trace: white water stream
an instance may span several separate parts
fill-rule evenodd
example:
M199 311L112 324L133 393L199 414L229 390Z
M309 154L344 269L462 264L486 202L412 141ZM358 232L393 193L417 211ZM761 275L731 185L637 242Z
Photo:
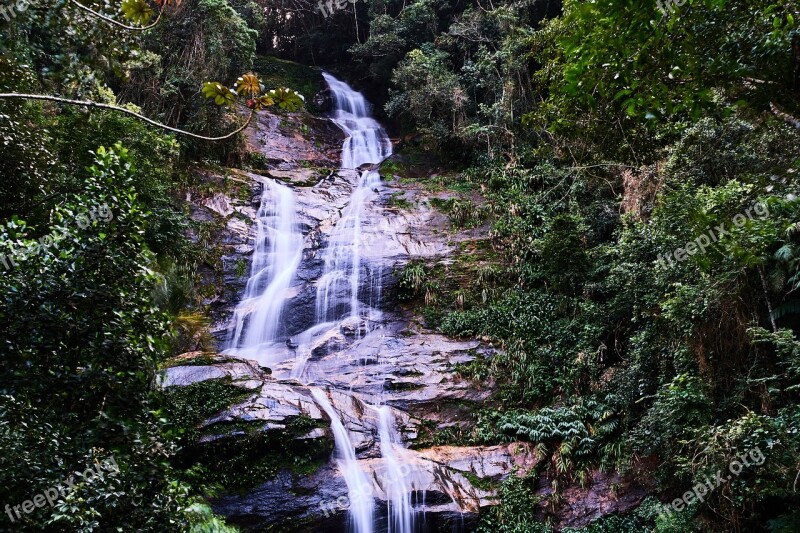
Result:
M311 394L317 403L331 419L331 427L334 434L335 448L334 453L340 470L348 487L349 506L348 512L353 533L372 533L374 529L373 519L374 513L373 487L371 481L360 468L355 455L355 451L346 429L342 423L338 414L323 391L317 388L311 388Z
M257 229L250 276L247 282L243 298L234 311L233 324L229 334L227 351L255 358L264 349L274 344L279 337L286 292L293 280L301 259L303 246L303 237L298 228L294 193L290 188L273 180L265 180L260 206L256 216Z
M360 317L359 290L365 287L369 292L373 285L371 278L367 283L362 283L361 249L362 212L367 201L373 197L373 191L380 183L379 171L363 171L348 204L330 236L324 255L324 270L317 286L316 314L317 324L341 319L346 316ZM355 169L362 165L380 163L392 153L392 145L383 127L369 115L367 104L362 94L354 90L347 84L334 78L328 74L323 75L334 97L334 113L332 120L347 136L342 146L341 167L345 169ZM372 294L367 294L367 301L373 301Z
M242 300L235 310L225 352L258 360L263 363L278 362L290 353L294 356L290 376L298 380L304 376L314 340L327 332L340 328L344 320L356 321L355 331L361 331L360 321L370 322L380 303L382 277L381 266L362 264L362 224L362 214L380 185L380 174L375 170L363 170L340 219L332 230L322 253L324 267L316 284L315 325L290 339L294 353L286 351L287 341L284 305L302 258L303 237L298 228L295 195L292 189L273 180L266 180L257 217L257 230L250 277ZM393 152L391 143L384 129L371 117L364 97L345 83L323 73L335 100L332 121L347 134L342 147L341 164L342 169L357 169L360 165L380 163ZM353 445L336 409L323 390L311 387L313 398L330 418L335 441L334 457L348 487L350 505L348 512L350 530L355 533L373 533L375 526L373 483L360 468ZM414 513L411 502L411 480L403 469L397 449L402 449L402 442L396 431L394 417L389 406L375 407L378 417L377 432L384 465L384 492L387 498L387 533L412 533Z
M384 405L376 408L379 416L378 434L382 458L384 459L386 483L385 491L387 496L387 533L411 533L413 529L413 520L414 514L411 501L411 495L412 491L409 466L402 464L395 449L403 445L395 429L395 420L390 407Z

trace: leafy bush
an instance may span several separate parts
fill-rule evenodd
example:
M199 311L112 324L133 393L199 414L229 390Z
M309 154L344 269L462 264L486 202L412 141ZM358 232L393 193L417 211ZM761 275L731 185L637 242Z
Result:
M480 533L550 533L553 529L537 520L535 514L536 506L541 499L535 496L533 485L535 480L529 477L523 478L512 474L501 486L499 493L501 503L495 507L491 507L486 514L481 516L481 521L476 531Z
M128 152L118 144L111 149L98 148L95 163L86 171L84 193L71 195L53 211L51 228L33 228L14 218L0 232L0 249L4 252L27 250L26 256L0 277L0 327L7 333L0 347L0 381L5 389L0 412L0 435L4 451L0 482L3 501L18 503L59 483L69 474L113 454L121 473L102 482L80 483L64 502L23 517L18 530L37 530L47 524L59 529L82 531L122 527L154 532L170 522L177 530L189 524L183 510L190 501L188 486L180 482L168 462L175 448L163 435L150 391L157 363L162 357L167 324L164 316L149 304L154 277L148 266L154 260L143 241L145 215L134 191ZM111 217L89 217L100 206L106 206ZM36 237L52 238L52 244L41 246Z

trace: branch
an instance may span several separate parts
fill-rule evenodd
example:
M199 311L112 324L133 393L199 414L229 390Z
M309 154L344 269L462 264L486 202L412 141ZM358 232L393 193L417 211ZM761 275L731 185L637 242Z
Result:
M784 112L777 107L774 103L770 102L770 106L772 113L794 127L800 130L800 120Z
M74 0L70 0L74 5L111 24L132 31L143 31L151 28L158 24L163 13L166 3L162 5L155 21L151 24L143 27L129 26L114 19L106 16Z
M777 328L774 313L769 297L766 283L762 268L759 266L757 268L760 278L769 315L771 324L773 329L773 332L777 332Z
M215 137L210 137L199 135L183 130L171 127L148 118L145 116L125 108L113 105L89 101L74 100L48 95L25 94L19 93L0 93L0 99L21 99L51 101L94 108L99 108L122 112L132 116L149 124L166 130L206 141L214 141L223 140L234 136L245 129L250 123L255 114L255 110L252 110L246 122L239 128L223 136Z

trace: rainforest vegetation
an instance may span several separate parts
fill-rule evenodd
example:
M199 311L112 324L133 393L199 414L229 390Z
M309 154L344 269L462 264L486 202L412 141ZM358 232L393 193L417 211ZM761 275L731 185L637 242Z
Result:
M502 483L500 504L481 515L480 532L551 532L535 492L537 477L547 473L552 492L544 507L555 514L563 487L588 485L597 469L634 477L649 494L633 512L599 519L584 532L800 531L800 153L800 4L793 0L690 0L665 4L651 0L364 0L324 15L308 0L126 0L119 2L42 0L6 4L0 26L0 253L8 267L0 265L0 503L15 506L112 455L120 471L115 477L75 477L75 486L57 505L13 516L13 531L234 531L207 504L218 489L214 477L177 459L197 414L192 406L157 389L156 374L205 323L196 273L199 264L219 262L203 243L204 227L190 219L183 198L199 184L196 169L247 165L243 136L232 133L268 105L286 113L311 108L318 82L290 62L339 72L376 103L376 115L403 141L399 151L437 161L441 182L470 193L443 205L455 229L490 227L480 267L456 277L428 264L413 263L399 274L399 297L419 309L426 326L455 337L480 337L502 348L498 355L460 366L461 377L497 386L469 431L438 434L439 443L489 445L518 440L531 442L540 460L534 472ZM665 515L659 502L670 502L755 449L764 458L695 501ZM222 388L204 399L203 411L225 404L235 392Z

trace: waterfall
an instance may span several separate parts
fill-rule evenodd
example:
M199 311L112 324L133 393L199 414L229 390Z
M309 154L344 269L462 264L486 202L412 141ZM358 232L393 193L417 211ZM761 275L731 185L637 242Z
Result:
M315 320L312 326L288 339L283 306L301 262L304 244L297 220L295 196L291 188L273 180L266 180L256 218L257 230L251 269L242 301L235 309L225 352L266 362L265 353L280 362L294 356L289 378L303 379L315 340L355 319L356 337L362 329L360 320L370 321L380 305L383 265L378 262L362 263L362 224L369 223L361 218L382 179L376 170L363 170L349 200L332 230L321 254L322 272L316 281ZM353 170L365 164L379 164L392 153L392 146L384 129L369 115L369 107L363 96L345 83L323 73L335 100L332 121L347 134L342 147L341 168ZM310 391L315 401L330 419L335 442L334 458L347 486L350 505L348 511L349 531L356 533L373 533L375 529L373 483L360 467L350 437L339 415L326 394L319 388L311 387ZM377 406L377 430L384 470L382 484L387 500L387 533L413 533L414 515L411 501L412 481L397 455L403 444L396 430L393 413L388 406Z
M226 351L244 355L257 355L259 351L277 342L280 338L281 315L283 310L286 292L293 280L302 256L303 237L298 228L294 193L290 188L273 180L265 180L263 187L260 206L256 216L257 230L250 274L242 300L235 309Z
M323 391L317 388L311 388L311 394L317 403L331 419L331 427L334 435L335 447L334 453L340 470L345 480L348 490L349 505L348 514L353 533L372 533L374 504L372 495L373 489L372 482L360 468L355 455L355 449L351 442L347 431L341 421L338 414Z
M387 498L387 533L413 533L413 511L411 501L410 473L408 467L404 469L399 460L394 447L402 444L394 428L395 422L390 406L383 405L375 408L379 416L378 432L381 454L384 461L386 486L385 490Z
M380 172L366 170L361 173L357 186L333 231L323 255L324 261L323 273L317 284L316 311L317 324L347 317L360 317L359 290L362 285L361 274L361 214L366 203L372 196L374 188L380 184ZM335 104L332 120L347 135L342 147L341 168L354 169L366 163L380 163L392 153L391 143L384 129L369 115L368 106L362 94L355 91L347 84L325 73L324 77L333 95ZM367 302L373 302L372 288L373 284L371 278L366 285L368 291Z

